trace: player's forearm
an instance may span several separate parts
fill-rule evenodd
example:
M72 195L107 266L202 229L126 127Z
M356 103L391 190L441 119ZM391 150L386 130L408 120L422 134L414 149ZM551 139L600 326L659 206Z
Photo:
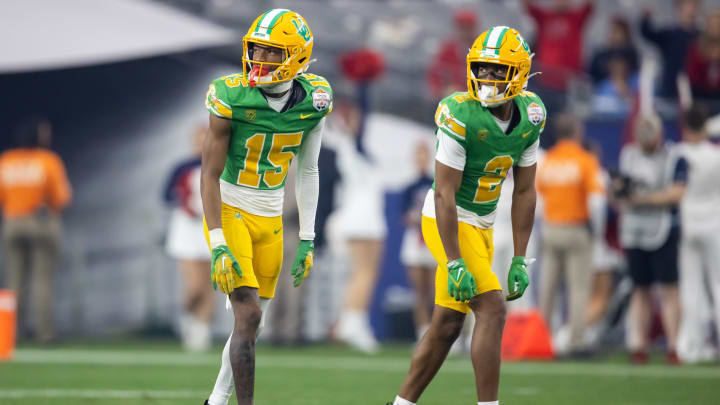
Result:
M448 261L456 260L461 257L460 252L458 238L458 223L457 210L454 193L436 190L435 195L435 204L436 218L438 229L441 239Z
M221 228L221 197L219 183L219 175L216 177L209 173L205 173L204 169L201 178L201 194L203 210L208 229L210 230L218 228Z
M511 215L513 234L514 256L525 256L530 236L533 226L536 201L536 192L534 187L530 187L525 190L515 190L513 194L511 211Z

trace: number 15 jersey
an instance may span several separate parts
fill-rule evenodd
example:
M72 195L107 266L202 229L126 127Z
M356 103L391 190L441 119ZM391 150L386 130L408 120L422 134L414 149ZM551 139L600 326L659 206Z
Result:
M545 108L539 97L532 92L525 91L507 102L513 103L513 115L508 123L499 122L481 103L471 98L467 92L457 92L440 101L435 118L437 127L438 151L436 159L446 165L463 172L460 188L455 195L459 221L485 229L492 228L502 185L510 169L514 166L530 166L535 163L539 137L545 126ZM435 218L434 194L435 183L427 195L422 215Z
M328 82L319 75L303 74L294 79L288 106L279 112L271 107L259 88L250 86L242 73L218 78L211 84L207 95L206 106L213 115L231 120L231 133L225 165L220 178L221 193L223 202L260 216L276 216L282 213L283 190L289 167L294 157L303 153L310 143L319 149L319 139L309 140L314 136L319 137L323 119L332 109L332 91Z

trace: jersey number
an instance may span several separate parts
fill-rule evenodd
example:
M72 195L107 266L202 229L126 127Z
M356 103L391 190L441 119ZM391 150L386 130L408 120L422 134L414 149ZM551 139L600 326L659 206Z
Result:
M262 180L270 189L279 186L285 179L290 162L294 156L294 152L287 149L300 145L303 132L295 133L275 133L271 135L272 140L267 147L265 141L267 134L263 133L257 133L247 139L244 146L248 149L244 163L244 168L239 173L237 183L248 187L258 188ZM271 168L260 171L260 160L264 155Z
M511 156L504 155L502 156L497 156L489 161L485 166L484 171L491 173L481 176L478 180L478 185L474 199L474 203L485 203L497 200L501 190L501 185L509 170L513 165L514 161Z

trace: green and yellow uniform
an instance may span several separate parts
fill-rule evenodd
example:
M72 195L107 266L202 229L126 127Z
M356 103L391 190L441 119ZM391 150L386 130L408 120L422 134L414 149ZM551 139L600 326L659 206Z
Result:
M260 297L272 298L281 268L282 258L282 216L283 190L289 167L294 157L298 155L302 163L304 150L309 147L318 148L322 119L332 111L332 90L328 82L320 76L304 73L295 78L287 106L279 112L271 107L259 87L251 87L243 74L234 74L219 78L213 81L207 94L206 105L209 111L216 116L231 120L231 133L225 165L220 180L220 186L223 205L221 214L223 231L230 250L242 269L243 277L237 281L235 287L246 286L258 288ZM313 240L314 234L304 236L300 237Z
M478 293L502 289L497 277L491 270L493 249L492 228L502 185L510 169L515 166L529 166L535 163L534 152L545 123L545 108L539 97L532 92L524 91L507 102L514 103L513 114L508 131L504 131L490 111L466 92L457 92L442 100L438 107L435 118L437 129L438 142L453 142L464 162L463 167L453 167L463 172L461 185L455 196L458 213L459 242L461 253L476 281ZM429 249L439 264L436 279L436 304L464 312L469 312L468 303L455 301L447 292L447 261L435 220L434 189L428 193L423 210L422 230ZM444 164L443 160L438 154L438 160Z

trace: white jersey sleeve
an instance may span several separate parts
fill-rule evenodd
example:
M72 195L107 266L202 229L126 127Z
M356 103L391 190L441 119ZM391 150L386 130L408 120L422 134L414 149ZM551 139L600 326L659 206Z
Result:
M298 154L298 173L295 188L298 209L300 230L299 235L300 239L305 240L311 240L315 238L314 226L318 201L319 187L319 181L318 160L320 152L321 142L326 119L322 118L319 122L308 134L308 138L304 141L303 145Z
M466 150L461 144L442 131L438 131L438 146L436 156L436 160L445 165L460 171L463 171L466 163Z
M517 165L521 167L527 167L531 166L537 162L537 154L539 146L539 139L538 139L524 150L520 157Z

